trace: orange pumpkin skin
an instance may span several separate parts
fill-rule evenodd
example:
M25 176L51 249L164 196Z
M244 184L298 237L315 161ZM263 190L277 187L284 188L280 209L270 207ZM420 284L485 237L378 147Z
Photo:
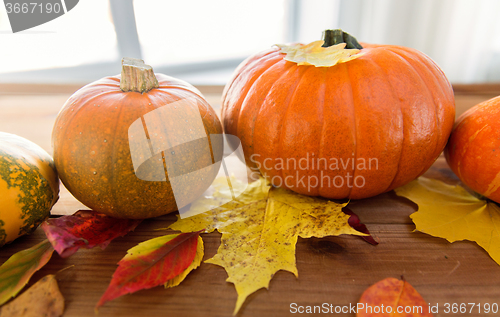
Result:
M448 143L445 149L445 157L450 167L463 183L478 193L496 202L500 202L500 96L498 96L474 106L460 116L455 124Z
M120 76L107 77L83 87L69 98L61 110L55 122L52 137L54 149L54 159L60 178L69 191L84 204L94 210L114 217L142 219L159 216L178 210L169 180L165 181L147 181L139 179L135 174L129 146L128 130L132 123L149 112L176 101L192 97L197 101L191 105L202 118L206 135L222 133L222 126L216 114L197 89L185 82L160 74L155 74L160 86L142 94L134 91L124 92L120 90ZM222 141L221 144L210 144L214 153L200 151L191 153L192 157L185 162L197 162L199 168L206 167L215 161L220 161L222 154ZM207 189L218 172L213 165L208 177L194 184L185 184L185 194L194 199ZM193 166L178 166L178 171L193 171ZM170 122L155 122L159 124L176 125L175 119ZM168 160L166 153L164 160Z
M246 162L252 169L257 169L276 186L281 186L302 194L337 199L359 199L374 196L405 184L423 174L433 163L443 150L453 125L455 112L454 97L451 85L444 74L434 62L422 53L412 49L396 46L363 44L363 55L353 60L330 67L300 66L293 62L286 61L277 47L250 57L241 64L224 90L222 109L222 120L225 133L236 135L241 140ZM310 163L307 168L304 160L300 167L298 161L308 158ZM359 187L353 183L357 178Z

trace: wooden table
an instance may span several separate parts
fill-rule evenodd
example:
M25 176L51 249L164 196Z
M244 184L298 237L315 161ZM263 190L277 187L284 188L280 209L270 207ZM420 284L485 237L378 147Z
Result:
M387 277L405 277L432 306L439 304L439 313L434 316L453 316L444 312L445 303L500 303L500 267L475 243L466 241L452 243L417 232L409 216L417 208L414 204L390 192L373 198L350 202L350 208L359 216L380 244L373 246L354 236L299 239L297 246L298 279L288 272L280 271L272 279L269 290L261 289L248 298L238 316L290 316L292 303L302 306L329 304L341 306L355 305L363 291L372 284ZM118 262L130 248L145 240L172 232L155 230L165 228L175 220L174 214L146 220L133 232L112 242L107 249L81 250L65 260L55 254L47 265L32 277L29 286L42 277L73 265L70 269L57 273L57 279L66 304L65 316L93 316L95 305L107 287ZM170 289L159 287L124 296L107 303L99 311L99 316L231 316L236 300L236 293L233 284L225 282L227 275L222 267L204 263L177 287ZM57 112L68 97L79 86L45 86L0 85L0 131L15 133L36 142L51 153L50 134ZM455 85L457 114L479 102L500 94L500 85ZM14 253L30 247L46 237L39 228L31 235L23 237L0 249L0 264ZM70 214L84 207L63 188L59 201L53 209L53 214ZM458 181L441 156L425 175L454 183ZM220 233L203 234L205 246L205 259L213 257L220 243ZM220 109L221 87L200 87L209 101L216 109ZM472 314L461 314L461 316L496 316L500 314L479 314L476 309ZM354 316L354 314L333 314L341 316Z

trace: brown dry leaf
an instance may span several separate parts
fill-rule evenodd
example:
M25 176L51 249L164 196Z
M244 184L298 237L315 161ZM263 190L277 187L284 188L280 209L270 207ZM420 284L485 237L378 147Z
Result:
M27 317L38 317L42 316L49 317L58 317L63 315L64 309L64 299L59 290L55 275L47 275L32 286L11 302L1 307L0 308L0 317L16 317L20 316Z
M260 288L268 288L270 280L278 270L286 270L298 276L295 257L295 247L298 237L306 238L345 234L364 235L350 227L348 223L349 215L343 214L342 209L346 204L340 204L323 199L301 195L281 188L273 188L267 185L263 178L249 185L245 192L229 203L208 211L188 218L180 219L169 228L185 232L191 232L207 228L206 232L217 230L222 233L221 244L216 255L205 262L216 264L224 267L228 274L228 282L234 283L238 294L238 298L234 312L236 314L248 296ZM193 208L198 208L202 211L205 206L212 206L214 200L231 194L222 190L214 192L214 197L201 199L193 204Z

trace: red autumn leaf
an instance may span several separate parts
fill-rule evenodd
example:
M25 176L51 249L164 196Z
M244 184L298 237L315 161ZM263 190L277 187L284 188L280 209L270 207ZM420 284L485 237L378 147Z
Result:
M120 296L164 284L182 273L192 264L197 252L198 242L198 238L201 231L188 233L174 234L148 240L129 250L124 258L119 261L117 269L113 275L109 286L97 304L96 309L101 306L106 302L114 299Z
M359 218L353 211L346 207L345 207L341 210L346 214L351 216L348 220L348 224L354 229L360 232L367 234L369 236L361 236L362 239L373 245L378 245L379 241L378 243L371 235L369 231L366 226L362 223L361 222Z
M80 210L70 216L64 216L57 218L51 218L42 223L42 228L50 242L61 257L67 257L73 254L80 248L85 248L89 249L99 245L103 249L109 244L111 240L124 235L135 228L142 220L119 219L111 217L89 210Z
M357 317L396 317L400 316L411 317L432 317L433 315L429 310L429 306L422 297L407 281L394 278L387 278L369 287L362 295L357 305Z

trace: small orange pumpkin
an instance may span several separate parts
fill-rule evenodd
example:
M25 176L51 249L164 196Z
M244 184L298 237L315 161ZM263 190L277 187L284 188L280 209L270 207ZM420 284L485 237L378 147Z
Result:
M355 199L370 197L402 186L425 172L442 152L453 126L455 109L452 87L442 71L429 57L414 49L398 46L370 44L361 45L351 36L339 30L325 32L325 42L274 47L250 57L238 67L223 93L222 118L225 133L236 135L241 140L246 162L250 167L259 171L272 183L303 194L334 199L350 198Z
M500 96L499 96L478 104L463 113L457 120L452 132L448 143L445 149L445 157L450 167L463 183L478 193L492 200L500 203Z
M208 136L222 134L222 127L216 114L197 89L185 82L160 74L154 74L152 68L140 60L124 59L121 76L106 77L81 88L68 99L57 117L52 134L55 164L62 182L75 197L93 210L115 217L140 219L158 216L177 210L181 201L185 205L199 196L210 186L218 171L216 162L220 162L222 157L222 138L212 138ZM190 173L200 176L193 182L191 178L185 176ZM176 180L177 193L173 185L174 176Z

